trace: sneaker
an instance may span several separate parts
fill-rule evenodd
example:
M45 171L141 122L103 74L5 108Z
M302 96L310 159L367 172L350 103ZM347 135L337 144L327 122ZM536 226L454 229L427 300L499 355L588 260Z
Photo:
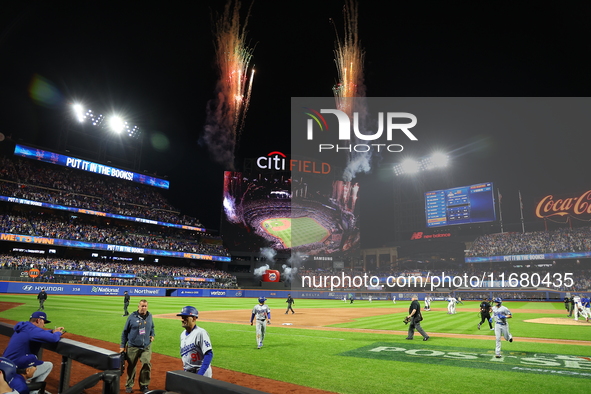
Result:
M509 342L513 342L513 338L512 336L509 340Z
M145 393L149 391L148 386L140 386L140 392L141 390L144 394Z
M496 358L501 358L501 355L497 355L499 354L495 355Z
M259 344L259 348L262 348L263 347L263 343L262 340Z
M407 338L404 339L408 340L413 340L413 338L407 337Z
M491 331L494 331L494 328L490 328Z
M126 393L133 393L133 389L130 387L126 387Z
M480 322L477 326L478 330L480 330L481 326Z
M425 337L424 336L423 341L427 341L430 337Z

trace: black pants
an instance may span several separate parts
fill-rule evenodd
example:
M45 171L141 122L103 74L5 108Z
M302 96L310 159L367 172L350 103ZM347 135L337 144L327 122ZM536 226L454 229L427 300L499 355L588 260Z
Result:
M486 321L488 322L489 326L489 328L493 329L491 321L490 320L491 317L489 312L481 312L481 317L482 319L479 325L481 325Z
M295 313L291 305L292 304L288 304L288 309L287 307L286 313L288 313L291 309L292 313Z
M414 336L414 332L415 330L419 332L424 338L428 338L429 337L425 331L422 328L419 320L413 317L411 321L409 326L407 338L412 339Z

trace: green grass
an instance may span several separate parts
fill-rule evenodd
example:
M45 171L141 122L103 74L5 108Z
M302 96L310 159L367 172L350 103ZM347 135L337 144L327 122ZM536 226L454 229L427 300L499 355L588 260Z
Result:
M270 234L280 239L286 247L290 248L313 243L322 241L328 234L328 230L326 229L315 220L311 218L303 217L305 218L283 218L267 219L261 223ZM291 226L282 230L277 230L276 227L282 227L287 222L291 222Z
M473 393L487 389L499 393L588 392L591 382L587 379L568 376L538 375L519 372L470 368L469 362L445 365L390 360L352 357L340 354L378 343L386 343L394 347L408 346L404 331L408 328L401 322L405 312L378 316L364 316L368 308L408 308L408 302L399 302L395 305L388 301L358 302L352 305L334 300L311 300L297 299L296 304L299 310L306 308L346 308L360 312L356 322L334 325L338 327L362 329L363 332L311 330L270 325L263 350L256 350L254 328L248 325L207 322L198 323L210 333L214 349L214 366L330 391L352 394L363 393L387 394L397 392ZM50 296L46 303L46 311L52 325L64 326L69 332L118 344L125 319L122 315L122 297L96 296ZM503 352L514 354L527 352L590 356L591 347L518 341L520 337L589 340L591 336L591 325L575 326L548 325L524 322L537 317L565 317L551 312L564 307L559 303L538 303L516 302L506 304L512 310L511 331L517 340L511 344L503 341ZM468 348L475 352L491 353L495 341L483 338L494 334L489 330L478 331L477 301L459 305L457 315L448 315L443 311L426 312L423 327L431 336L430 342L412 341L413 345L434 349L445 347ZM152 314L177 313L184 305L192 304L201 311L220 310L243 310L247 322L255 299L149 297L149 309ZM155 319L156 329L155 352L178 358L180 320L159 319ZM23 302L24 305L0 313L1 317L13 320L24 320L38 307L35 296L2 294L2 301ZM285 299L269 299L268 303L274 313L282 313L285 307ZM456 338L441 337L437 333L450 333L461 334ZM591 373L591 362L582 365L581 371ZM370 329L395 330L388 334L374 333ZM445 308L446 302L433 302L432 308ZM519 312L536 308L536 314ZM463 335L469 334L484 337L473 339ZM140 297L133 297L132 306L138 301Z

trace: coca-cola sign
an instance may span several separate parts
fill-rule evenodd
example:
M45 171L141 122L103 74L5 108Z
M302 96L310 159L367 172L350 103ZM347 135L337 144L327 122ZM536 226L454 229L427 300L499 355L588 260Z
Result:
M578 197L556 198L552 195L548 195L540 200L536 207L535 213L538 218L545 218L553 216L564 216L568 215L573 217L591 215L591 190L588 190Z

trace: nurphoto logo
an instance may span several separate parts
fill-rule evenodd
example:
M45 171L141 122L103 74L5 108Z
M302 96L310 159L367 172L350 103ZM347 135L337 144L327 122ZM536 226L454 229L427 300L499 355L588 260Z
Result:
M370 143L365 143L357 144L351 143L352 136L351 129L356 140L367 141L375 141L381 138L385 130L387 142L392 142L395 135L394 131L401 131L410 141L417 141L418 139L409 129L417 125L417 119L415 115L405 112L386 112L384 121L384 112L378 112L378 120L377 131L373 132L366 130L361 131L359 112L353 112L353 123L348 114L343 111L335 109L321 109L317 111L311 108L303 107L307 111L304 113L310 117L307 120L307 140L314 140L315 128L322 132L329 132L329 125L326 119L322 114L330 114L335 115L338 123L338 141L349 141L351 144L341 146L333 144L324 143L318 144L318 152L329 151L339 152L343 151L350 152L364 152L375 151L379 152L386 151L394 153L400 152L405 148L400 144ZM397 119L406 119L411 122L406 123L398 123L394 121Z

